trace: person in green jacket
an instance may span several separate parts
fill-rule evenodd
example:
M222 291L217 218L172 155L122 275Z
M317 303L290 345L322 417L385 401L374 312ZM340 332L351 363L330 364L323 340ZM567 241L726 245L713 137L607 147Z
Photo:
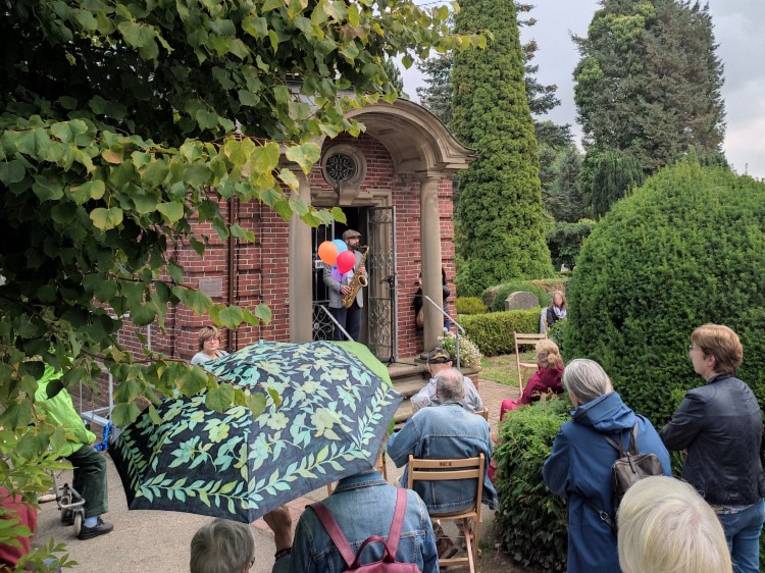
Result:
M108 511L106 463L104 457L93 449L92 445L97 437L86 428L82 419L74 407L70 396L66 389L62 389L54 396L48 399L47 388L49 383L61 377L62 373L47 365L43 376L38 382L38 387L35 394L36 406L48 423L65 429L67 434L67 443L56 452L57 456L68 459L74 468L73 487L84 499L84 520L78 538L83 540L109 533L113 529L113 525L101 519L101 515Z

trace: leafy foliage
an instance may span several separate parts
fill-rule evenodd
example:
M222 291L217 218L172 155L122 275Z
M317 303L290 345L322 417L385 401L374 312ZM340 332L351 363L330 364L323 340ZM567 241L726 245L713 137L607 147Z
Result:
M566 358L585 356L598 360L613 379L616 388L631 407L650 418L657 427L662 426L672 414L686 390L701 383L689 363L687 355L690 334L695 327L708 322L727 324L739 334L745 349L743 366L737 374L752 387L761 404L765 404L765 343L761 334L765 315L765 292L761 286L765 270L765 185L718 167L703 167L690 160L659 172L631 195L619 203L597 225L583 247L569 284L569 325L564 332Z
M545 572L564 572L566 567L567 535L567 515L565 503L561 498L550 495L541 478L542 466L551 451L553 441L560 427L569 419L568 411L571 407L567 399L554 399L543 402L537 402L509 413L501 425L500 443L493 454L498 470L494 481L500 497L500 506L495 515L495 533L504 550L512 559L526 567L533 567Z
M584 241L590 234L595 226L595 222L590 220L582 220L576 223L556 223L552 231L547 234L547 241L555 267L558 268L564 264L570 269L574 268L578 254Z
M576 39L582 57L575 71L575 100L587 143L600 150L615 149L631 153L645 172L649 173L678 159L692 149L700 156L720 156L724 130L724 104L721 96L722 64L717 56L708 6L689 0L615 0L603 3L590 24L587 37Z
M453 93L453 128L458 138L480 156L460 178L456 204L456 243L459 263L457 281L460 292L467 295L477 294L490 285L515 277L550 275L552 271L549 254L544 238L544 215L542 211L536 138L524 87L524 59L519 40L514 3L491 0L476 0L464 4L455 21L456 30L465 33L486 29L493 34L492 48L482 51L468 49L456 54L452 73Z
M206 388L216 411L232 405L256 408L259 401L245 391L222 384L200 370L152 353L134 357L120 348L115 337L125 315L139 326L156 322L162 329L168 305L181 304L227 328L269 321L270 313L266 307L228 308L214 303L204 294L183 285L183 268L166 254L175 241L189 241L201 255L208 237L193 234L192 217L209 224L220 237L254 241L253 232L223 219L218 203L232 199L261 202L287 220L295 213L310 225L329 222L341 213L316 210L300 201L294 168L308 172L319 157L318 137L360 132L363 126L343 116L348 110L397 95L383 64L389 58L484 43L483 37L449 35L447 6L425 11L409 1L269 0L214 2L123 0L75 0L5 2L0 4L0 33L4 36L0 88L0 266L0 380L0 426L5 434L0 447L10 463L0 464L0 484L30 493L47 487L40 464L56 429L46 427L33 408L33 398L44 361L65 372L57 389L96 378L103 362L118 382L113 419L119 426L137 418L139 397L153 403L177 390L188 396Z
M461 336L459 341L460 353L460 362L461 368L467 368L472 369L481 367L482 355L477 345L467 336ZM457 354L456 349L456 336L452 331L444 336L439 338L440 345L450 356L455 367Z
M590 215L591 209L587 198L583 192L580 177L582 166L582 155L572 142L565 144L561 147L555 148L546 144L544 140L540 139L540 161L542 177L542 195L545 208L557 222L575 222Z
M590 205L593 214L597 217L604 215L616 201L627 195L633 188L640 185L645 179L645 175L637 159L630 154L612 149L604 151L593 150L588 152L581 169L578 183L582 194Z
M457 314L479 314L487 312L489 311L480 297L457 297L456 302Z
M492 356L514 352L513 335L514 331L527 333L538 332L540 308L497 312L474 315L458 315L458 321L465 329L468 337L476 344L482 354L486 356Z

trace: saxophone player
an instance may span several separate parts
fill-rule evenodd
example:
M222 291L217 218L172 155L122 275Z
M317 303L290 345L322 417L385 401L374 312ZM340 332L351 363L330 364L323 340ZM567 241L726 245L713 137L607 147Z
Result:
M342 297L350 292L349 284L356 274L366 275L366 270L362 262L362 254L360 250L360 243L361 233L355 230L349 229L342 234L342 239L353 253L356 261L354 269L344 275L340 275L336 268L325 265L323 273L323 280L329 291L329 310L337 321L355 341L359 339L362 319L363 297L363 289L359 289L356 298L349 307L343 307ZM340 330L335 328L334 339L343 341L344 337Z

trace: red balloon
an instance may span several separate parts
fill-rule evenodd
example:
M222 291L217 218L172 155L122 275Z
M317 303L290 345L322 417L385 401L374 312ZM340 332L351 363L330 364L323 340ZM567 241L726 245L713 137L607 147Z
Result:
M337 248L331 241L323 241L319 246L318 250L318 254L321 260L325 263L330 266L334 266L336 263L338 255Z
M349 250L341 253L337 256L337 260L336 264L338 269L341 274L343 274L353 269L356 261L355 256L353 251Z

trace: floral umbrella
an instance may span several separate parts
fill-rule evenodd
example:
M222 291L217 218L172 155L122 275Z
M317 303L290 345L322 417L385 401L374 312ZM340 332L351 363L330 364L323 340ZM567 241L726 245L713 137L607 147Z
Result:
M129 508L181 511L250 522L286 502L343 477L371 468L401 396L393 390L384 366L361 344L317 342L304 344L259 343L203 365L221 380L267 393L276 391L282 398L278 406L269 394L265 411L259 417L240 405L220 414L205 407L205 394L164 401L158 410L162 423L154 424L146 411L122 432L110 450L127 495Z

